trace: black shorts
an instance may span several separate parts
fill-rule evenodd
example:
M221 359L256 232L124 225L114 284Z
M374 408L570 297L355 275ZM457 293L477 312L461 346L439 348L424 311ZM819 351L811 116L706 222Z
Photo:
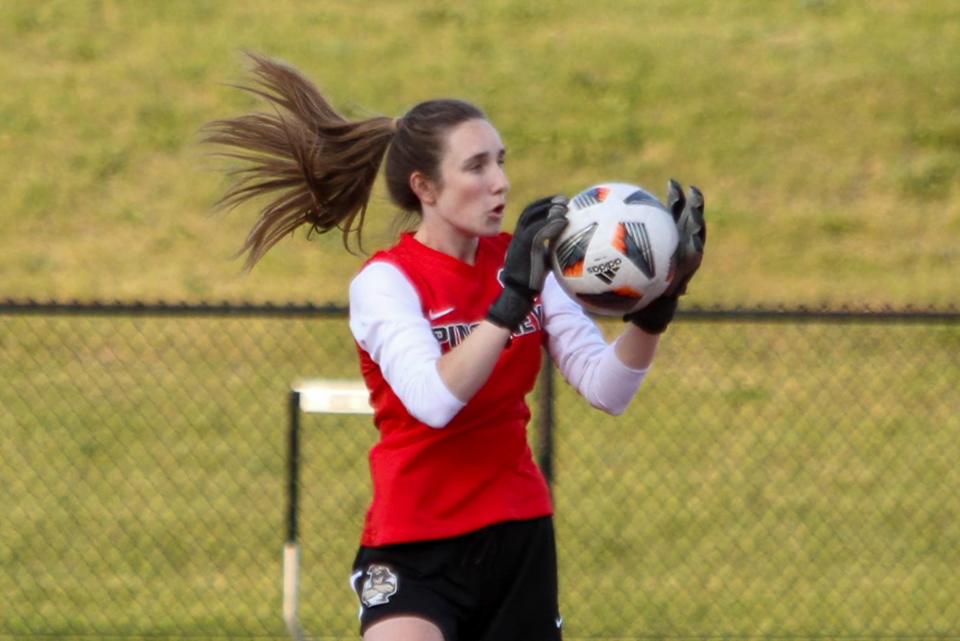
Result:
M439 540L374 547L361 547L354 563L352 584L360 600L361 635L372 624L391 617L414 616L429 620L440 628L446 641L560 641L562 620L559 615L556 553L552 517L496 524L462 536Z

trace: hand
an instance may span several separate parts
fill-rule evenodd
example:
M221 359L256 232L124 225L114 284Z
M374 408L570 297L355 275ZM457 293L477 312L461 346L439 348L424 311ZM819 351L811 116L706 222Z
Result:
M632 322L646 332L653 334L663 333L673 318L678 305L678 297L686 293L687 285L702 263L706 234L703 196L697 187L691 186L689 199L685 198L681 185L671 178L669 183L667 204L677 226L679 237L678 245L675 255L675 275L667 290L658 298L642 309L624 316L624 320Z
M488 311L487 319L497 325L514 331L532 310L534 298L542 290L548 270L548 245L558 237L566 226L567 199L561 195L539 199L528 205L522 212L512 239L508 248L501 274L504 289Z
M675 314L678 304L678 297L667 297L662 295L641 309L624 316L624 320L632 323L649 334L659 334L665 331Z
M671 178L669 182L668 197L668 207L676 223L679 235L679 239L676 254L676 273L673 280L662 296L674 297L685 294L689 282L702 263L706 237L706 226L704 216L704 197L697 187L691 186L689 199L685 199L681 185Z

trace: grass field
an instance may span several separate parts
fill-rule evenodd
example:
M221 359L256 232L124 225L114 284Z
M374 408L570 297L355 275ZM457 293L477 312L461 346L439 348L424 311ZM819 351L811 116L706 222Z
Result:
M0 234L0 297L344 302L348 277L362 260L342 252L339 237L288 241L247 276L233 259L255 212L212 215L209 208L225 185L219 165L195 143L203 122L254 108L250 99L224 85L243 78L243 47L282 57L310 73L347 114L399 114L421 99L452 94L481 103L505 137L513 186L511 224L524 201L548 191L572 192L599 180L630 180L660 192L671 175L706 191L710 232L707 259L688 300L698 305L957 305L960 241L960 29L960 5L952 1L851 0L582 2L393 2L0 0ZM670 333L642 399L621 419L602 418L560 384L556 492L564 610L570 638L959 638L960 562L958 335L956 326L683 323ZM282 534L284 393L300 376L357 376L344 321L3 318L0 327L0 638L146 636L162 638L284 637L279 611ZM367 497L363 451L374 435L365 419L306 425L316 436L305 443L304 618L308 631L328 638L353 638L354 603L344 581ZM371 212L369 248L390 242L392 210L379 191Z
M959 494L960 397L956 396L958 328L912 325L682 323L672 333L644 390L627 415L612 419L592 410L564 384L558 381L555 491L563 609L570 639L604 638L958 638L960 541ZM0 529L0 638L138 636L203 639L284 636L280 612L280 557L283 542L286 394L289 383L304 376L355 376L350 343L342 320L0 318L0 352L5 385L0 388L0 501L7 525ZM366 417L303 419L303 620L311 634L354 639L355 600L346 583L368 494L365 452L376 435Z
M711 2L530 1L321 3L190 0L0 2L0 171L5 187L0 196L4 250L0 255L0 297L343 301L346 276L360 263L339 250L339 238L288 242L249 277L231 260L254 217L250 209L228 216L210 215L210 206L226 184L196 140L203 122L253 108L252 100L224 85L244 77L243 47L281 57L302 67L347 114L400 114L419 100L442 95L463 96L484 106L508 142L513 197L508 226L524 202L547 191L573 192L597 181L617 179L641 183L662 194L668 177L699 184L707 194L710 235L707 263L689 300L701 304L956 304L960 242L960 86L948 80L960 75L960 7L951 0L922 2L814 0ZM371 212L371 248L388 242L393 211L380 194Z

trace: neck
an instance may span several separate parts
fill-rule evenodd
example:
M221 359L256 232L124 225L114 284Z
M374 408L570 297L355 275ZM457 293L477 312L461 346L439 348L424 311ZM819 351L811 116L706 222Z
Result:
M473 265L475 261L479 238L471 235L466 235L454 229L439 230L430 225L421 223L414 236L417 241L430 248L450 256L468 264Z

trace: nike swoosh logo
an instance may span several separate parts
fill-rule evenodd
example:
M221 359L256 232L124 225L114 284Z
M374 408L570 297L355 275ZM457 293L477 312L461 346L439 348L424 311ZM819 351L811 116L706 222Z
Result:
M456 307L450 307L436 312L432 311L428 311L428 316L431 321L438 319L454 311Z

